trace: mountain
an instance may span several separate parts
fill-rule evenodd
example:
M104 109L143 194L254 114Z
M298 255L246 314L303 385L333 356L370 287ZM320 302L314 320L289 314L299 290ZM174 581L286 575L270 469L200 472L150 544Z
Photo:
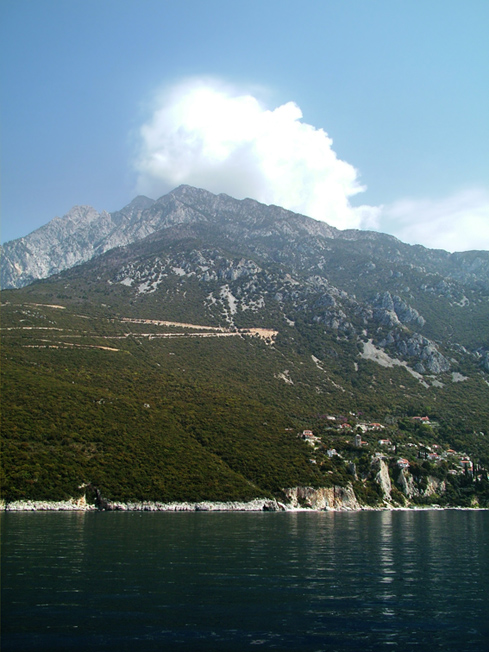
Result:
M313 253L319 255L328 245L350 242L352 253L370 257L379 255L391 263L405 263L415 265L423 271L436 273L472 286L489 289L489 252L480 251L450 254L439 250L428 250L423 247L405 245L393 237L373 232L353 230L341 231L322 222L273 206L266 206L250 199L240 201L223 194L217 196L207 191L187 186L181 186L155 202L147 197L139 196L121 210L113 213L100 212L88 206L76 206L62 218L57 218L25 237L5 243L2 249L0 273L1 287L5 289L25 286L35 280L47 277L86 261L115 247L124 246L143 239L154 233L161 233L170 228L187 226L196 229L204 227L226 233L229 238L237 237L257 243L271 258L299 262L295 244L299 238L304 251L300 264L307 263L305 257ZM322 262L313 260L311 268Z
M104 211L100 213L90 206L75 206L62 218L55 218L46 225L38 229L27 236L5 243L1 251L0 283L3 289L25 286L35 280L44 278L92 258L114 247L126 244L146 235L152 230L143 231L131 230L143 212L153 204L152 200L142 196L136 198L127 206L120 211L111 214Z
M114 500L224 500L293 496L307 503L311 495L293 487L346 487L362 503L409 500L461 504L489 499L489 302L489 252L452 253L410 246L384 234L338 229L283 209L182 186L156 201L139 197L120 212L110 214L79 207L23 239L4 245L2 274L19 284L65 266L65 271L18 289L4 290L2 311L4 406L4 493L9 499L72 496L84 488ZM399 456L408 461L410 467L398 467ZM359 432L365 443L355 446L354 439ZM389 453L377 442L388 439ZM472 475L461 473L471 462Z

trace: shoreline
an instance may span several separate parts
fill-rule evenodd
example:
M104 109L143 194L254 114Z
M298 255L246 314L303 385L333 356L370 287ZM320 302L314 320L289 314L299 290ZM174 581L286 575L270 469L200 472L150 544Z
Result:
M398 506L386 505L376 507L359 505L358 507L345 506L316 508L312 507L300 507L296 505L280 502L274 499L257 499L245 502L234 501L210 502L212 501L163 503L150 501L132 502L106 501L104 505L100 506L87 503L83 498L78 500L73 499L64 501L43 501L25 500L0 503L0 512L168 512L275 512L303 513L336 512L387 511L473 511L489 511L489 508L476 506L470 507L457 506L421 505Z

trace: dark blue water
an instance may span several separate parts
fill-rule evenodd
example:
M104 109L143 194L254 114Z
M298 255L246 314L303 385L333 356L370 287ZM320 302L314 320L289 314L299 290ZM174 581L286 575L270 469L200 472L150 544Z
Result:
M234 651L262 649L308 651L438 650L483 652L489 651L489 512L432 511L428 512L284 513L11 513L2 514L2 651L69 650L161 650Z

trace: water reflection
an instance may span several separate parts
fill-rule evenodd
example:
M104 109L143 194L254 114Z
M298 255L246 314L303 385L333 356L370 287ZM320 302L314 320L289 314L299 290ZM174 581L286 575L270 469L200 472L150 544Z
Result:
M242 650L254 646L282 650L375 650L394 646L425 651L442 646L447 650L487 650L489 614L486 593L489 586L489 513L458 512L300 513L284 514L164 514L139 513L3 514L2 586L4 619L3 650L125 650Z

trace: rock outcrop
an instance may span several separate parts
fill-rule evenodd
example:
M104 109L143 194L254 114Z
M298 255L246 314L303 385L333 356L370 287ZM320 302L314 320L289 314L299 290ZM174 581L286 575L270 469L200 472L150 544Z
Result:
M362 508L358 501L351 485L344 487L339 486L324 488L302 487L289 488L284 490L287 500L286 507L290 509L295 509L302 508L316 510L358 510Z
M388 467L386 463L383 459L377 458L373 458L371 467L373 472L376 473L375 478L375 482L377 482L381 488L384 500L388 502L391 500L391 494L392 488L390 476Z
M421 498L429 498L437 494L443 494L446 489L446 483L444 481L432 476L427 476L422 484L416 481L415 479L408 469L401 469L397 482L403 494L409 499L420 497Z
M409 305L400 297L389 292L385 292L376 294L373 301L374 309L374 318L382 324L391 327L401 324L412 324L418 327L424 327L426 320L419 313L416 309Z
M415 494L416 490L413 477L406 469L402 469L397 480L397 484L398 484L402 492L406 497L406 498L411 499Z
M38 501L32 500L23 500L8 502L2 501L0 504L0 511L94 511L98 508L93 504L88 504L84 495L78 499L72 498L68 500L60 501L54 501L42 500Z
M385 347L394 349L396 353L406 359L412 359L417 360L414 368L417 373L424 373L439 374L449 371L451 367L450 361L439 351L437 345L432 341L418 333L409 334L402 330L391 330L386 338L379 343L379 347L386 348Z

